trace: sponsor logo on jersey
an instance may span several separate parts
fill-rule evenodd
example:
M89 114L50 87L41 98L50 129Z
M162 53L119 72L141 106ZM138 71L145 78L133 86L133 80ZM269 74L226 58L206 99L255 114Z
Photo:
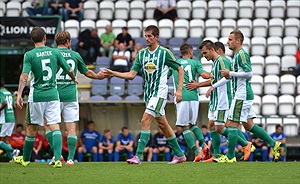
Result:
M150 62L148 63L144 66L144 70L148 73L153 73L156 69L157 71L157 67L154 63Z

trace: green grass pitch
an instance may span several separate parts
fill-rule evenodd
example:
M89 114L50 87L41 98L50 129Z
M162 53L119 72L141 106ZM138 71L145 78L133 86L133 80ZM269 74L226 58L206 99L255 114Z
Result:
M156 184L173 183L173 184L180 183L184 184L193 183L201 184L205 183L228 184L232 184L236 183L243 184L247 183L252 184L286 184L300 184L300 162L265 162L239 162L231 164L209 163L194 163L190 162L174 165L169 165L165 162L145 162L140 165L130 165L125 162L112 163L104 162L102 163L84 162L82 163L75 163L75 166L71 167L64 166L60 169L54 168L46 163L32 163L26 167L12 163L0 163L0 182L4 184L41 184L56 183L69 184L101 183L105 184L114 183L122 184L133 183L145 184L146 183Z

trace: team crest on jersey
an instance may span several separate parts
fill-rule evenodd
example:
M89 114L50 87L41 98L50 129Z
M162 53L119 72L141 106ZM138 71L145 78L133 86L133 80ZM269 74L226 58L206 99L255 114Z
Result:
M154 63L150 62L148 63L144 66L144 70L148 73L153 73L157 68L157 67Z

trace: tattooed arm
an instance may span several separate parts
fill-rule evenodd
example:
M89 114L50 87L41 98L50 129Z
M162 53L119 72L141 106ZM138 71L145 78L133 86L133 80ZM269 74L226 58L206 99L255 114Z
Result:
M19 84L17 96L17 107L21 109L22 109L23 105L22 93L24 89L25 85L26 86L28 78L28 74L27 73L23 73L20 75Z

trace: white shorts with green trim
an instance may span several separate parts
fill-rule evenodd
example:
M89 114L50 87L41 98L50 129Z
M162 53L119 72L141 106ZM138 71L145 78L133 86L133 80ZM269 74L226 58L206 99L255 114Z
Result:
M63 118L65 123L67 123L78 122L79 120L79 106L78 102L60 102L60 106L62 115Z
M181 101L181 102L176 104L176 109L177 117L176 126L187 126L190 124L195 125L198 117L199 101Z
M165 109L164 109L167 102L167 100L162 98L156 97L151 97L149 101L149 102L146 103L146 108L145 112L151 115L155 118L157 117L164 116L165 114Z
M228 119L235 122L247 122L247 119L255 118L256 116L254 109L252 105L253 105L253 100L247 100L233 99L230 107L228 115Z
M3 124L2 125L1 131L0 133L0 137L12 136L10 135L12 134L15 124L14 122L8 122Z

